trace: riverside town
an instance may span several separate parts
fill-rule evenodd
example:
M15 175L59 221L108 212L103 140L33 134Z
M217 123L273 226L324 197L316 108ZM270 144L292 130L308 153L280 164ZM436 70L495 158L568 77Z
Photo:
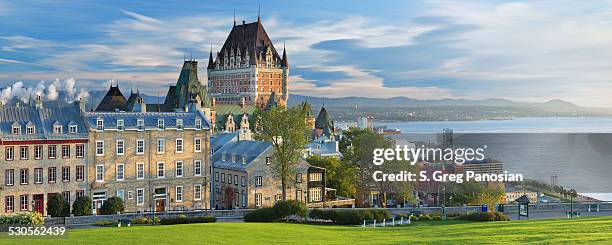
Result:
M113 1L0 1L0 244L405 244L506 244L541 243L612 244L612 153L611 45L612 41L611 4L606 2L476 1L278 1Z

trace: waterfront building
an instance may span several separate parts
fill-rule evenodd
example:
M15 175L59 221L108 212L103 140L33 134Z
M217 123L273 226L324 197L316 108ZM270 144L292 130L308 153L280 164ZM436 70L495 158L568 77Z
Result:
M47 215L47 202L52 195L61 195L72 205L76 197L85 196L89 181L86 168L89 147L88 142L87 129L81 116L85 106L80 102L75 102L73 106L59 107L46 107L40 97L38 97L27 105L6 106L0 103L0 154L2 161L0 165L0 182L2 186L0 190L0 204L3 214L34 211Z

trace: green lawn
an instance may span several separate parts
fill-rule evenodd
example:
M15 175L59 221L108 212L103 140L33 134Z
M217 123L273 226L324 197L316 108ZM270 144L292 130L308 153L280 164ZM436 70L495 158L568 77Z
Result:
M26 241L19 239L0 240L0 244L66 244L160 244L164 243L177 244L212 243L217 244L265 244L276 243L323 244L359 244L436 243L456 243L460 244L536 242L541 243L580 243L584 244L601 243L612 243L612 217L595 217L597 218L563 219L478 223L452 222L416 222L411 225L399 227L371 228L336 226L326 226L274 223L213 223L163 226L140 226L124 228L102 228L69 230L68 238L54 240L38 239Z

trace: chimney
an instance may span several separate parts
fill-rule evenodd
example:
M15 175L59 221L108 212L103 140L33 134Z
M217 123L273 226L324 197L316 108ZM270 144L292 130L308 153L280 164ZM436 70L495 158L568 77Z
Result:
M35 103L35 107L38 109L42 109L43 107L43 101L40 95L36 95Z
M0 108L1 110L4 106L4 102L2 101L0 101Z
M215 107L216 105L216 98L213 97L212 100L212 107Z

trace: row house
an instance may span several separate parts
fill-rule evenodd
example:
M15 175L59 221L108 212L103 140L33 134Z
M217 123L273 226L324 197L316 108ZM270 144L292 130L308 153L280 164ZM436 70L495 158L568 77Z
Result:
M7 106L0 103L0 154L2 161L0 165L0 206L5 214L22 212L35 211L46 214L47 200L54 195L63 195L65 199L72 204L77 197L86 195L88 177L86 173L88 144L87 129L81 116L83 105L79 102L75 102L73 106L44 108L41 98L37 98L26 105Z

